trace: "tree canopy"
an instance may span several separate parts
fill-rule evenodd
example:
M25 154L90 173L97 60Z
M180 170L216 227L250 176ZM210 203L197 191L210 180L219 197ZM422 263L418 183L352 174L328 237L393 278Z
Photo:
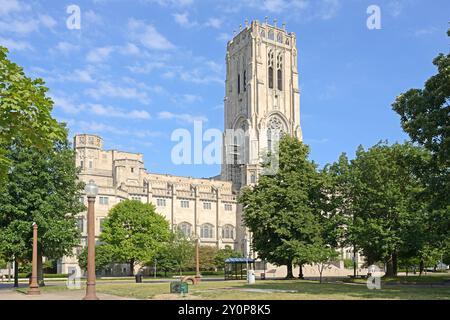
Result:
M52 100L46 96L48 88L46 88L42 79L31 79L25 75L23 68L12 62L7 58L8 50L0 45L0 182L5 179L9 167L12 165L11 158L7 156L8 146L14 143L15 139L20 138L21 143L25 146L32 146L40 150L51 149L55 140L63 140L65 136L65 131L51 115L53 104Z
M134 274L134 266L139 263L146 263L152 261L165 242L169 241L170 235L169 222L162 216L155 212L155 208L153 204L145 204L136 200L125 200L114 206L110 211L103 225L103 230L100 236L100 240L109 246L112 250L115 261L130 264L130 273Z

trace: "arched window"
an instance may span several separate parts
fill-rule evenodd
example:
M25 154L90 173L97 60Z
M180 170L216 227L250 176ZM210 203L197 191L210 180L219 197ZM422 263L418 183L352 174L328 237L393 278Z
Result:
M268 80L269 84L269 88L272 89L273 89L274 86L273 81L274 83L273 78L274 76L273 71L273 67L269 67L269 72L268 70L269 74L268 76L269 78Z
M277 75L277 86L278 90L280 90L281 92L282 88L282 71L279 69L278 68Z
M210 239L214 237L213 226L213 225L206 223L201 226L200 235L201 239L202 238Z
M269 65L268 72L268 84L270 89L273 89L274 87L274 54L272 50L270 50L268 54L268 67Z
M238 90L238 94L240 94L241 87L240 84L240 74L238 74L238 85L237 83Z
M266 34L264 30L261 30L261 34L260 32L261 38L265 38Z
M278 33L277 36L277 40L279 43L283 43L283 37L281 33Z
M190 223L186 222L183 222L178 225L178 229L187 237L190 237L192 234L192 225Z
M272 30L270 30L268 34L268 39L270 40L274 40L274 31Z
M243 90L245 93L246 89L246 85L247 81L246 76L246 70L244 70L243 77Z
M234 239L234 227L231 225L225 225L222 229L222 238L225 239Z

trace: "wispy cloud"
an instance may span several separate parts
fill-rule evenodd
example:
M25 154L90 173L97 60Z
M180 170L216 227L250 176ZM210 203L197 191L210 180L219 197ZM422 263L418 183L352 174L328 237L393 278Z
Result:
M208 120L206 117L202 116L196 116L189 114L186 113L182 114L176 114L168 111L164 111L157 114L159 119L168 120L177 120L181 122L189 123L193 123L194 121L198 121L207 122Z
M5 38L0 37L0 45L5 47L9 49L11 51L15 51L32 50L33 48L28 42L24 41L19 41L11 39Z
M115 85L110 82L106 81L99 81L97 88L90 88L85 90L85 94L97 100L101 99L103 97L114 97L133 100L136 100L144 104L150 104L150 99L148 95L145 91L136 89L137 88L119 86Z
M130 19L128 23L128 28L132 39L138 41L145 47L149 49L158 50L165 50L174 49L175 47L172 43L156 30L156 28L151 24L146 24L143 20Z
M140 120L147 120L151 118L149 113L145 110L136 110L138 109L130 110L124 110L119 108L108 106L104 106L100 104L88 104L84 105L84 109L86 109L93 114L105 117L109 117L129 119Z
M196 21L191 21L189 18L189 14L188 12L184 12L182 13L177 13L173 14L174 19L177 24L181 26L186 28L190 28L198 25L198 22Z
M86 60L91 63L100 63L104 61L109 58L114 49L114 47L110 46L106 46L108 47L101 47L90 50L86 57Z

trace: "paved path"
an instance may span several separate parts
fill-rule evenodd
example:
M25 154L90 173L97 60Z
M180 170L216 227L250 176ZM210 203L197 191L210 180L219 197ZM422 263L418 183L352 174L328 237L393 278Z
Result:
M29 296L25 294L18 292L14 290L2 290L0 293L0 300L82 300L85 295L85 290L69 290L50 292L41 293L41 295L35 296ZM113 295L105 294L101 293L97 293L98 298L101 300L136 300L136 299L121 297Z

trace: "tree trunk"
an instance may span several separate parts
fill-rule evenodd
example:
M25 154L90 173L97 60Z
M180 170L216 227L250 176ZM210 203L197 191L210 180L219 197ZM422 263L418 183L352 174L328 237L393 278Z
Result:
M421 261L420 259L419 272L419 276L421 276L424 270L424 263L423 258Z
M39 286L45 286L44 280L43 265L43 259L41 250L38 250L37 265L37 274L38 282Z
M299 265L299 279L304 280L304 277L302 265Z
M134 276L134 260L131 260L130 263L130 276Z
M15 288L19 287L19 280L18 282L19 274L19 263L17 257L14 261L14 286Z
M294 279L293 272L293 268L291 263L288 263L287 266L287 274L286 279Z
M393 271L394 276L396 277L398 274L398 256L396 252L395 251L392 255Z
M392 254L386 262L386 277L394 277L394 269L393 256Z

